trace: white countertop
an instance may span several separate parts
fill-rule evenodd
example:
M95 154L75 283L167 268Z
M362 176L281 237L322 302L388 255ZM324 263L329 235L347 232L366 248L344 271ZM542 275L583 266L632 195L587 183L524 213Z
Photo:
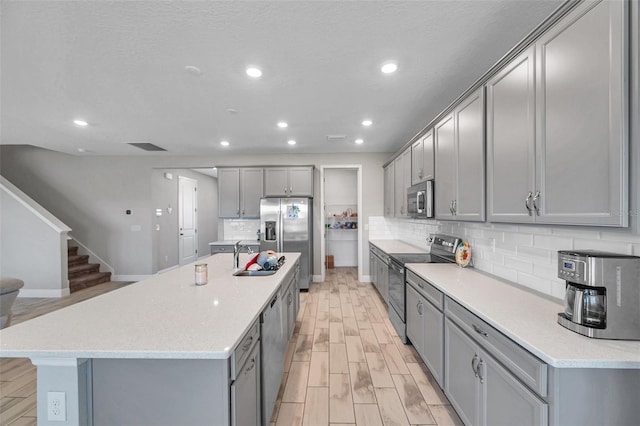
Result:
M563 305L469 268L464 269L452 264L406 264L408 268L429 282L482 319L551 366L562 368L621 368L640 369L640 341L627 341L594 339L579 335L557 324L557 314L563 311Z
M232 254L218 254L119 289L7 328L0 331L0 357L120 358L181 359L227 359L240 339L259 316L299 257L300 253L279 253L286 256L286 262L275 275L263 277L232 277ZM195 286L194 263L208 263L208 285ZM249 260L249 255L242 253L240 259L241 266Z
M221 241L210 242L209 244L210 246L229 245L233 246L237 241L238 240L219 240ZM260 241L256 240L242 240L239 244L246 245L260 245Z
M424 253L428 253L427 249L418 247L398 240L370 240L369 242L388 254L405 254Z

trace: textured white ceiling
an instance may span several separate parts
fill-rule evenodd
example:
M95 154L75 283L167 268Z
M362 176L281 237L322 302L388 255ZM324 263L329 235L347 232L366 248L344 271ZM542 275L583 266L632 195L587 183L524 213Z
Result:
M169 150L169 155L348 152L364 151L395 152L560 4L560 0L371 1L1 1L1 144L30 144L77 155L79 147L95 154L145 155L123 142L148 141ZM394 75L382 75L378 69L386 59L396 60L400 68ZM248 64L261 66L263 78L253 81L243 73ZM183 69L188 64L202 69L202 75L196 77ZM83 118L91 125L80 129L71 123L74 118ZM327 142L328 134L345 134L343 142ZM360 123L370 117L375 123L366 129ZM284 131L275 125L281 119L290 125ZM232 142L227 149L218 145L222 138ZM293 137L298 143L293 148L285 142ZM364 138L364 145L354 145L355 138Z

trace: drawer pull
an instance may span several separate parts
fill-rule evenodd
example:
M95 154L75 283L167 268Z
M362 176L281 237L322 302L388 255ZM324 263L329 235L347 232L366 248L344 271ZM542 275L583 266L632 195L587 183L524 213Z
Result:
M423 289L424 289L424 286L422 282L419 282L417 283L420 288Z
M479 373L478 372L477 364L478 360L478 355L474 353L474 357L472 359L471 363L471 367L474 373L476 378L477 378Z
M253 340L253 336L250 336L246 344L243 346L242 351L245 352L249 349L251 345Z
M488 337L488 334L481 328L474 324L472 324L473 329L479 334L485 337Z

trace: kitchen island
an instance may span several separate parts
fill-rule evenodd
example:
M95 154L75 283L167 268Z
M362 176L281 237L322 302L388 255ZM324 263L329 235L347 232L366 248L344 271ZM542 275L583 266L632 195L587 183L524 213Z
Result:
M278 297L283 301L285 288L296 281L300 255L296 253L281 253L287 257L284 265L275 275L260 277L233 277L232 254L221 254L197 261L208 265L208 284L199 287L194 284L194 264L186 265L143 281L8 328L0 332L0 356L30 358L37 367L38 424L42 425L175 424L207 424L224 425L232 423L232 381L251 351L255 352L261 314ZM62 402L65 421L48 420L61 414L57 409L52 417L48 397ZM242 254L241 263L248 261L248 255Z

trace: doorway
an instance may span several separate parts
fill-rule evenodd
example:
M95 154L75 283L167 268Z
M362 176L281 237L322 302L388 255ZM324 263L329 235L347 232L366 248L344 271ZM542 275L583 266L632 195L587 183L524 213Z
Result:
M178 201L179 241L178 252L179 250L179 266L193 262L198 259L197 210L197 180L191 179L183 176L179 176Z
M321 278L324 282L327 268L336 267L357 267L359 281L363 280L362 237L363 216L362 211L362 200L361 165L320 166L321 180L322 235L321 242Z

